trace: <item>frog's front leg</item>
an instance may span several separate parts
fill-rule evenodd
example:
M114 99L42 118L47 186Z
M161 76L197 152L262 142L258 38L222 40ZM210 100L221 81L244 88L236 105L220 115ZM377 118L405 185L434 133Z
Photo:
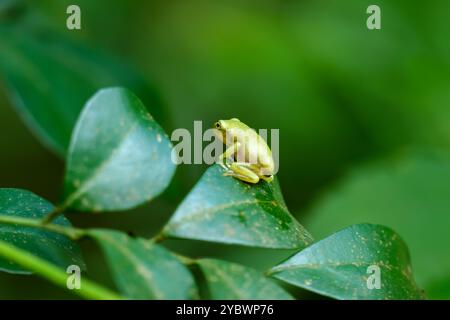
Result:
M241 143L237 142L235 144L227 148L224 153L219 156L219 160L218 162L224 169L228 170L230 165L226 162L226 161L237 153ZM224 165L224 159L226 163Z
M250 169L251 165L247 163L242 163L234 162L228 165L228 171L223 174L226 176L231 176L244 181L246 182L253 183L255 184L259 182L259 176L254 172Z

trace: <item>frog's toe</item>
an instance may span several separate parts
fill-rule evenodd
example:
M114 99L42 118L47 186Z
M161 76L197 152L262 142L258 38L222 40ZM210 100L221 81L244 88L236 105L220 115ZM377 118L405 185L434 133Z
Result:
M217 163L226 171L231 171L230 169L230 165L228 163L218 162Z
M234 176L235 174L234 172L228 169L226 169L228 170L224 172L223 175L224 176Z

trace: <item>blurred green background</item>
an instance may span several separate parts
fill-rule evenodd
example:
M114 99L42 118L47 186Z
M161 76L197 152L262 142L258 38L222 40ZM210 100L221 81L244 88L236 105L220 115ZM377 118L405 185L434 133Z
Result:
M366 28L366 8L375 2L362 0L265 0L261 1L239 0L146 1L104 0L46 0L24 1L0 0L0 23L52 31L62 38L77 41L119 57L134 67L155 87L164 110L155 117L169 134L173 129L182 127L192 130L194 119L209 124L218 119L237 117L254 128L280 128L280 183L289 208L319 239L349 224L359 222L377 222L394 228L409 244L418 282L432 298L450 298L450 159L447 154L450 142L450 1L417 2L376 0L381 9L382 29L371 31ZM26 126L14 109L7 86L0 85L0 187L12 187L28 189L54 202L58 201L64 167L62 159L45 148ZM204 170L202 164L178 167L176 180L162 197L133 211L100 215L70 214L69 218L75 225L111 227L149 237L158 231ZM214 256L252 266L263 270L292 253L186 241L167 241L167 247L194 256ZM69 294L35 277L2 274L0 278L0 298L73 298ZM112 287L111 281L101 256L93 244L82 242L84 255L88 265L88 276ZM69 4L79 4L82 14L82 30L66 30L66 9ZM0 57L4 40L0 37Z

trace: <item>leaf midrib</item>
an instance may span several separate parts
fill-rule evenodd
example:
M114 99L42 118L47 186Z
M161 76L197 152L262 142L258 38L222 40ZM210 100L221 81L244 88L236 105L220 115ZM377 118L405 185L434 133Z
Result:
M177 221L169 225L166 231L170 231L171 229L175 229L181 224L201 219L204 217L207 217L216 213L221 210L223 210L237 206L247 204L254 204L256 205L266 203L273 206L273 207L277 207L281 209L286 214L291 217L290 212L284 207L277 204L272 201L260 200L256 199L254 200L245 200L229 203L231 204L223 204L219 205L209 208L205 209L201 209L193 214L188 213Z
M80 187L70 194L63 203L62 207L64 208L69 206L84 194L94 185L96 180L103 170L109 163L113 161L116 154L121 148L124 142L138 126L140 119L134 122L122 137L117 145L93 172L89 178L82 183L81 183ZM72 147L69 153L70 159L74 151Z
M396 270L403 274L403 275L409 279L411 278L411 275L408 275L404 267L403 268L399 266L391 264L387 264L381 261L377 262L353 262L329 263L319 264L321 263L309 264L290 264L285 266L281 266L273 268L270 272L270 274L275 274L281 272L299 269L307 269L312 270L323 269L327 268L332 269L337 267L348 266L360 267L365 266L375 265L379 266L384 267L390 270Z
M235 292L238 297L238 299L243 300L248 298L244 291L240 290L235 284L232 277L229 277L226 273L222 272L222 270L213 263L204 260L199 263L206 265L206 266L215 270L216 274L218 274L224 283L224 284L230 288L232 292Z

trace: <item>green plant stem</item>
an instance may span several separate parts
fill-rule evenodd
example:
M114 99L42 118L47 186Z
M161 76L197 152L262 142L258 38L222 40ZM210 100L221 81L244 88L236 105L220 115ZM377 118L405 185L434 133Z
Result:
M81 229L54 224L46 223L48 224L42 224L42 221L37 219L33 219L4 215L0 215L0 223L9 224L14 224L23 226L34 227L51 231L59 233L64 235L73 240L77 240L81 238L86 235L86 231Z
M44 225L49 223L53 221L55 219L63 212L64 208L62 207L55 207L55 209L47 214L47 215L42 218L41 223L42 224Z
M55 284L65 288L67 288L67 280L69 275L54 265L23 250L0 240L0 256L17 264L47 279ZM70 290L74 293L84 298L90 299L111 300L121 299L121 297L115 293L87 279L81 279L81 288Z
M163 232L162 229L160 232L155 235L155 236L150 239L151 242L155 243L159 243L163 241L163 240L167 238L166 237Z
M173 252L171 253L176 256L183 264L189 266L194 264L196 260L180 254Z

